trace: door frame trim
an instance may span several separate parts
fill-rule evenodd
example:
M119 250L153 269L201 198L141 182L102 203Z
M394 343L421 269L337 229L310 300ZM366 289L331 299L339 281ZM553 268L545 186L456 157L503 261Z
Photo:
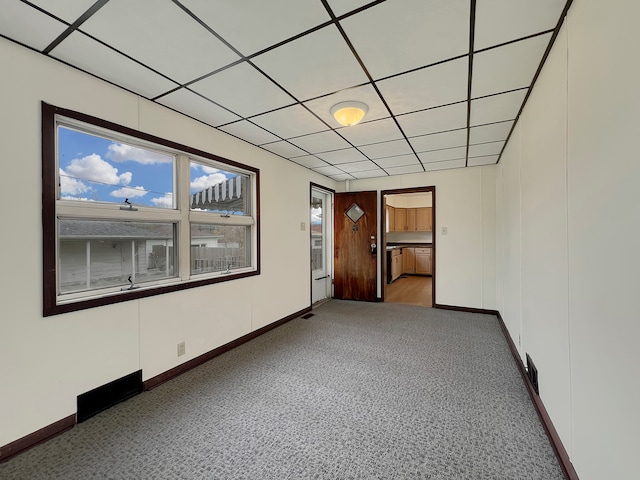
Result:
M387 263L386 246L386 206L385 195L394 195L414 193L427 193L431 192L432 196L432 253L431 257L432 265L432 306L436 306L436 231L436 185L430 186L406 188L400 189L380 190L380 230L381 234L379 240L383 240L379 245L379 251L385 247L381 260L381 274L379 278L381 279L381 301L384 302L385 292L385 281L388 267Z
M333 202L336 191L328 187L312 182L310 182L308 199L309 203L314 189L321 190L331 196L332 203L329 207L332 213L331 218L331 249L330 254L327 258L327 261L331 261L330 275L331 279L331 285L333 285L334 272L333 257L333 252L334 248L333 241L334 217L333 208ZM313 305L313 278L311 267L311 251L312 233L311 224L309 221L309 242L308 246L309 258L309 277L310 281L309 286L309 306ZM331 289L330 296L326 298L328 299L332 298L333 294L333 286Z

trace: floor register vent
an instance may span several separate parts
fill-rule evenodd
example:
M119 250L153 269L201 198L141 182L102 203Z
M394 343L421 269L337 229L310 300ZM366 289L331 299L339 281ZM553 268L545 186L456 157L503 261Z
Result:
M115 405L136 395L142 392L143 388L142 377L142 369L82 394L77 397L77 407L76 422L80 423Z
M533 387L535 392L539 395L538 375L538 371L533 362L529 354L526 354L526 365L527 375L529 380Z

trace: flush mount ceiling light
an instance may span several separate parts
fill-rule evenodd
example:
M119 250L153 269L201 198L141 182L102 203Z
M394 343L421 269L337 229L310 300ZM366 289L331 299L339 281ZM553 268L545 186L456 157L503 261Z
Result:
M359 123L368 111L367 105L363 103L355 101L348 101L344 102L341 102L333 106L330 111L333 117L343 126L352 126Z

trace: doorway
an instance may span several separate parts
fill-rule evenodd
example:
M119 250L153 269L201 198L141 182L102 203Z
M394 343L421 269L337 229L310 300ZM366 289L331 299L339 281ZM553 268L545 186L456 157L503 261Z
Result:
M332 212L333 192L312 184L311 188L310 209L310 242L311 264L311 301L312 305L321 303L332 297L333 245L332 241L333 235L333 217Z
M430 307L435 304L436 280L436 219L435 186L381 191L381 217L382 225L381 246L384 252L381 259L382 285L382 301Z

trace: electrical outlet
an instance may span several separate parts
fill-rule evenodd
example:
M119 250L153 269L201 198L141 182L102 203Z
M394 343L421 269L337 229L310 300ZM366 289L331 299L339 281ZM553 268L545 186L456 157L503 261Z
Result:
M301 222L300 225L300 229L301 231L305 231L306 229L306 224L305 222Z
M177 355L180 356L185 355L186 351L186 345L184 341L177 344Z

